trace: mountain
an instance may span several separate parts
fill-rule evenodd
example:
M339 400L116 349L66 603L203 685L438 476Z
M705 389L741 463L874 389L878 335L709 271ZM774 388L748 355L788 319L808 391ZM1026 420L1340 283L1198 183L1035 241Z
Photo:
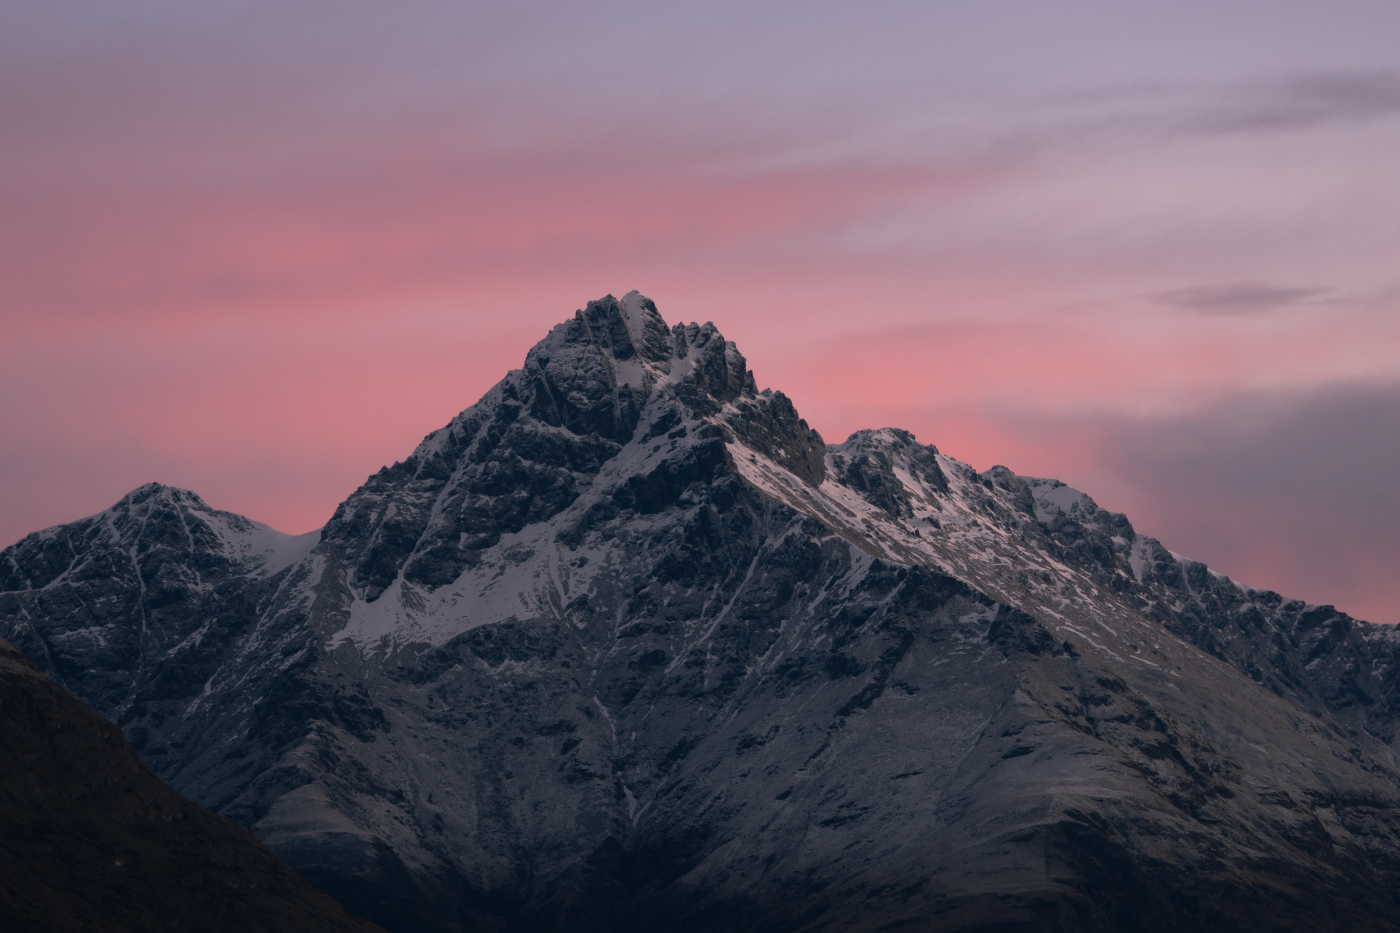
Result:
M0 915L11 933L86 931L311 931L371 933L379 928L348 915L338 904L294 874L245 831L183 799L153 775L114 726L45 677L16 648L0 640Z
M309 880L395 933L411 931L1246 930L1400 930L1400 768L1395 749L1400 642L1393 629L1238 584L1166 549L1070 486L997 467L980 473L899 430L864 431L828 446L779 391L759 390L742 354L711 325L668 325L647 298L596 300L548 335L488 394L348 497L320 533L291 539L168 486L142 486L103 514L33 534L0 554L0 633L122 728L156 773L193 800L247 828Z

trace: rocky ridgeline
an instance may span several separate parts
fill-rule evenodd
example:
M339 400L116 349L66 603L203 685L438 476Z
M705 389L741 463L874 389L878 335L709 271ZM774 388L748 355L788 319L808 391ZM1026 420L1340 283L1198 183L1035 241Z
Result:
M742 355L710 325L670 325L637 293L595 302L555 329L485 397L349 496L320 533L292 540L170 487L144 486L101 515L32 535L0 554L0 630L49 673L116 721L157 773L189 797L246 827L309 879L390 930L874 930L878 929L1241 930L1400 929L1400 781L1393 743L1397 640L1389 629L1239 585L1171 552L1072 488L995 467L981 474L898 430L863 431L829 447L780 392L759 391Z

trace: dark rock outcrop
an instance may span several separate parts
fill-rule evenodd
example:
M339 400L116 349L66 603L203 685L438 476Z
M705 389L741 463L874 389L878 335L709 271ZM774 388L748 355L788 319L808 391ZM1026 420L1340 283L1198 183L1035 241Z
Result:
M18 650L0 640L0 916L7 931L45 933L72 931L285 931L289 933L372 933L380 928L356 918L282 864L249 833L185 800L154 776L115 726L45 677Z

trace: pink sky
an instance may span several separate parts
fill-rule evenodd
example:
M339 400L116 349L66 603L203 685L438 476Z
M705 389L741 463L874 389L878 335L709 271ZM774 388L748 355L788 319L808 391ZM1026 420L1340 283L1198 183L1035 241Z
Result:
M964 461L1068 480L1175 549L1244 580L1380 621L1400 621L1400 498L1394 468L1400 423L1400 71L1400 14L1385 3L1182 5L1149 13L1080 0L1055 7L1012 1L994 13L941 3L851 8L734 5L667 13L645 5L400 5L230 4L201 12L176 4L17 5L0 14L0 388L0 539L93 513L149 479L192 488L213 503L296 533L319 526L357 483L478 398L553 325L591 298L641 288L670 320L713 320L746 354L760 384L782 389L831 442L860 427L901 425Z

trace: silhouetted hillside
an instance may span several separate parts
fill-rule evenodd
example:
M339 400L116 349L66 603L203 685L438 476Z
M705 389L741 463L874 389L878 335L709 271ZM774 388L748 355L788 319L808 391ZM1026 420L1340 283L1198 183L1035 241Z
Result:
M116 727L44 676L8 642L0 641L0 916L8 933L86 931L285 931L289 933L373 933L378 927L354 917L279 861L249 833L184 799L152 774Z

